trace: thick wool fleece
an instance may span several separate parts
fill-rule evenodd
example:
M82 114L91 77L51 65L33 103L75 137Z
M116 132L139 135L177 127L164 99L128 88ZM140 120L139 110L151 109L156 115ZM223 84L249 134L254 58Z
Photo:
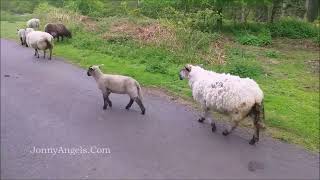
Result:
M204 107L208 107L221 113L236 114L240 113L244 115L248 113L254 105L256 103L261 105L263 98L263 92L255 81L251 79L247 78L242 78L228 74L221 74L210 71L205 70L198 66L192 66L191 71L189 74L189 84L192 89L193 98L200 103Z
M33 48L35 49L44 50L48 49L52 49L53 45L53 36L52 36L48 33L40 31L32 31L27 34L26 39L28 46Z
M40 24L40 20L35 18L28 20L27 23L27 27L37 29L39 29Z

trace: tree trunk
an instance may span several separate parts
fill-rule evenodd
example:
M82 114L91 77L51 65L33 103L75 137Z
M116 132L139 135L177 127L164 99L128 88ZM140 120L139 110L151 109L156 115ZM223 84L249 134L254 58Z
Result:
M271 13L270 22L271 23L273 23L275 19L277 14L281 8L282 0L273 0L272 3L273 1L272 5L273 4Z
M268 20L268 7L265 5L258 5L255 10L255 20L258 22L267 22Z
M310 22L314 21L317 17L319 13L319 0L306 0L305 7L306 11L304 17L304 19Z
M222 14L222 7L220 7L218 8L218 12L219 18L217 20L217 28L220 30L222 26L222 17L223 19Z

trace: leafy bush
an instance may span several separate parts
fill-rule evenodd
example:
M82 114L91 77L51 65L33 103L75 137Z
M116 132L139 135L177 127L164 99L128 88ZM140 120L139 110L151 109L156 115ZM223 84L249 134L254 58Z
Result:
M231 73L229 74L237 75L244 78L246 77L253 78L260 76L263 72L262 67L256 63L255 63L237 62L233 64L230 64L227 68L227 72Z
M168 69L167 71L168 67L167 64L159 62L149 62L151 63L147 63L146 66L145 71L155 73L167 74L168 73Z
M273 37L286 37L296 39L305 38L309 38L316 37L318 32L316 27L309 23L304 21L290 18L285 18L287 19L282 19L279 21L269 25L270 30Z
M97 17L101 17L103 16L105 12L104 3L100 1L96 0L78 0L76 1L67 1L66 8L67 8L74 11L79 12L84 15L92 16Z
M241 32L236 35L236 40L240 43L244 45L264 46L268 45L272 43L272 41L270 33L267 29L264 29L263 31L256 34L252 34L247 32Z
M266 52L266 57L273 58L278 58L279 57L279 53L277 51L269 50L267 51Z

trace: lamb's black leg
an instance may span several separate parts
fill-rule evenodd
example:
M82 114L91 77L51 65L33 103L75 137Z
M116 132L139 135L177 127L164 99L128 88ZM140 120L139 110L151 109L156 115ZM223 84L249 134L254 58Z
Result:
M145 113L145 108L140 98L136 97L135 99L134 97L134 100L139 106L142 112L140 113L144 115Z
M130 100L126 107L127 110L129 110L129 109L132 105L134 101L134 100L130 98Z
M20 37L21 45L24 45L22 37Z
M107 109L108 104L111 108L112 107L112 103L109 98L109 95L112 93L108 91L107 92L103 94L103 98L104 104L103 108L104 110Z
M108 105L107 98L108 96L106 92L104 95L103 93L103 99L104 105L103 106L103 110L106 110Z
M44 54L43 58L45 59L46 54L46 50L43 50Z
M110 99L109 100L109 95L112 93L108 93L106 100L110 107L112 107L112 103Z
M38 55L37 54L37 49L35 49L35 53L34 56Z

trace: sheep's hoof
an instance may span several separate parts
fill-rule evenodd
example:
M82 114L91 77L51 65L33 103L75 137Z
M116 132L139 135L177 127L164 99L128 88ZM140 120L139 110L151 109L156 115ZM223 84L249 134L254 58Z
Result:
M249 142L250 145L254 145L255 143L259 141L259 139L253 136L251 140Z
M226 129L221 133L225 136L229 135L228 129L227 131Z
M215 123L212 123L211 125L212 129L212 132L215 132L216 131L216 127Z
M103 110L106 110L107 108L107 106L103 106Z
M203 123L205 119L206 118L202 117L198 119L198 122Z
M126 106L125 109L128 110L129 110L130 107Z
M145 115L145 111L142 111L141 114L144 115Z

